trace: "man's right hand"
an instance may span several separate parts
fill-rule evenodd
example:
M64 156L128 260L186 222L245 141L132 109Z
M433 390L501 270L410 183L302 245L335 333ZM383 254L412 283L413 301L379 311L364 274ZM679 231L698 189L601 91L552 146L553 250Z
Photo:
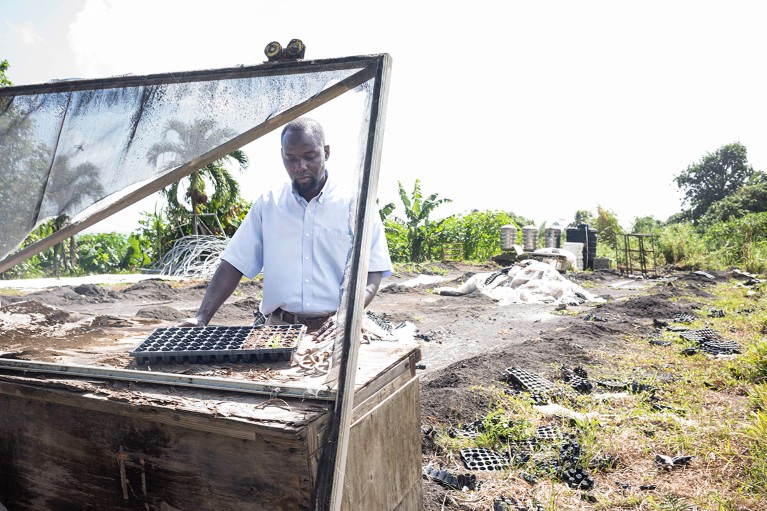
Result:
M180 321L179 322L176 326L179 327L184 328L191 327L204 326L200 320L199 320L195 317L191 318L186 318Z

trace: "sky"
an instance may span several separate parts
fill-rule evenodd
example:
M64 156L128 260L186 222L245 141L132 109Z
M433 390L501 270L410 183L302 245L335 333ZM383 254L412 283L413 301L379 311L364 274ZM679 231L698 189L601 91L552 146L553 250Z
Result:
M418 178L423 192L453 200L436 208L434 218L478 210L502 210L529 218L536 223L571 223L577 210L596 212L597 205L614 213L626 229L636 217L650 215L662 220L682 209L681 196L673 177L726 143L739 142L746 146L752 167L767 171L767 95L764 91L767 5L757 1L548 1L404 2L314 1L266 2L239 0L0 0L0 58L9 60L7 75L16 86L69 78L97 78L219 68L263 63L266 43L301 38L308 60L388 53L393 61L377 194L381 203L398 202L398 182L410 192ZM250 168L239 176L245 197L250 200L266 186L288 179L279 159L279 138L267 136L244 148L251 160ZM154 195L88 230L129 232L135 228L141 213L162 205ZM328 129L329 169L345 166L348 150L344 143L334 144L334 129ZM346 122L330 112L328 122L333 128Z

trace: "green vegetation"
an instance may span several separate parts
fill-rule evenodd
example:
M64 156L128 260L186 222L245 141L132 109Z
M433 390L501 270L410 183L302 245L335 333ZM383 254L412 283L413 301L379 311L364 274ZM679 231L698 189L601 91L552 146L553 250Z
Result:
M756 273L767 272L767 174L753 169L747 162L745 147L735 142L708 154L675 177L675 181L685 193L685 203L691 207L673 215L664 222L650 215L637 217L627 229L621 226L614 212L597 205L595 211L578 210L570 226L587 223L598 231L597 257L620 258L625 247L624 234L651 234L658 268L715 270L737 267ZM180 181L161 192L168 202L166 210L143 214L139 229L119 244L107 233L100 244L87 237L89 250L100 251L98 255L88 252L85 258L86 266L78 266L79 236L6 272L3 277L39 276L62 272L72 274L100 271L128 271L149 266L167 253L178 238L197 232L231 236L245 217L250 204L240 197L237 182L225 167L226 160L233 160L243 171L248 165L248 157L238 150L192 174L183 188ZM424 193L420 179L416 179L410 192L399 182L400 204L388 203L379 207L392 260L400 264L450 260L486 262L500 253L500 233L502 225L513 224L521 235L522 226L536 225L534 221L509 211L477 210L434 219L439 206L452 201L435 193ZM192 147L214 144L228 134L198 120L191 128L172 123L167 126L168 138L154 146L150 159L155 164L174 165L177 160L188 158ZM37 229L21 246L26 246L59 228L56 220ZM39 158L34 146L26 144L24 153ZM543 222L538 228L542 235L546 227ZM400 207L403 217L395 216ZM23 193L9 189L6 193ZM112 254L116 250L125 250L120 254ZM8 69L5 61L0 69Z
M233 216L232 208L237 207L240 196L239 184L236 179L226 168L226 162L230 160L238 163L240 171L246 170L250 163L247 156L242 150L236 149L223 158L211 163L161 191L161 195L166 198L168 217L178 223L181 229L187 228L187 234L203 234L207 233L224 234L225 229L214 220ZM177 121L170 121L166 128L166 140L157 143L150 148L149 161L156 165L161 163L165 168L173 168L198 156L197 152L206 148L211 148L234 136L235 131L216 128L213 121L203 119L187 125ZM185 187L185 193L180 201L179 194ZM212 195L208 193L212 187ZM184 205L189 203L189 209Z
M387 229L387 240L389 231L397 238L405 238L394 240L401 245L404 240L403 250L407 250L408 261L419 262L430 258L433 249L436 241L434 235L441 225L443 221L430 222L430 215L441 204L451 202L451 199L442 198L438 199L438 194L434 193L425 198L421 191L420 180L416 178L412 193L408 195L401 182L398 183L400 198L403 204L406 220L396 219L388 222L391 229Z
M759 173L755 171L747 161L747 150L741 143L731 143L721 147L713 153L708 153L697 163L691 165L675 177L675 183L685 192L685 203L690 206L690 215L693 220L699 220L713 204L735 193L751 180L759 177Z
M97 233L80 235L37 254L3 274L3 278L32 278L56 275L77 275L101 273L122 273L134 271L149 264L148 248L146 240L135 234L128 236L117 233ZM38 227L25 241L22 247L32 244L53 233L56 229L61 227L61 221L52 220Z
M7 60L2 60L0 63L0 86L11 86L12 82L6 77L6 72L10 66Z

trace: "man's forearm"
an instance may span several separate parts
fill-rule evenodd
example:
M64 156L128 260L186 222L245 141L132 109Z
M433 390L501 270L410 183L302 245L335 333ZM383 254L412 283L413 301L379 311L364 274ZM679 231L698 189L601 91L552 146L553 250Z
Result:
M243 274L228 262L222 260L213 276L202 301L200 308L195 316L200 326L207 325L217 310L235 290L243 275Z
M382 278L382 272L369 272L367 276L367 280L365 292L365 298L364 305L366 308L376 295L380 285Z

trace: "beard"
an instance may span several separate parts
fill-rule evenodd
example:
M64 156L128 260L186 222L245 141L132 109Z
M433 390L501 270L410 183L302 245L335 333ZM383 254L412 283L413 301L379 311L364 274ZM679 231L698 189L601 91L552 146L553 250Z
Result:
M316 177L312 176L308 181L302 184L294 180L292 183L293 189L300 194L306 193L315 190L319 183Z
M295 191L301 195L310 194L318 194L324 186L327 176L327 171L325 170L319 178L314 174L308 174L309 180L302 184L298 181L294 179L292 181L292 186Z

